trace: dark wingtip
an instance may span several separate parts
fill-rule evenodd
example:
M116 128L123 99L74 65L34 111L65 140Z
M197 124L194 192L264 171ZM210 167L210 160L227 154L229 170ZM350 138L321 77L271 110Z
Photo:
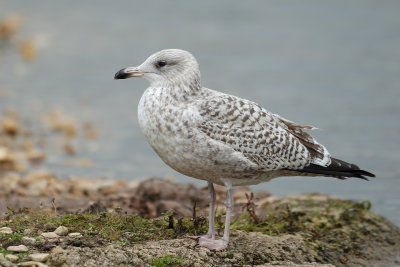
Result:
M357 173L363 176L366 176L374 178L376 177L376 175L367 171L362 170L358 170L360 171L357 171Z
M376 177L374 174L364 170L361 170L357 165L348 163L344 161L335 158L331 158L331 165L325 167L313 164L312 164L298 171L318 174L332 176L340 179L344 179L353 177L358 178L368 181L370 180L366 177Z

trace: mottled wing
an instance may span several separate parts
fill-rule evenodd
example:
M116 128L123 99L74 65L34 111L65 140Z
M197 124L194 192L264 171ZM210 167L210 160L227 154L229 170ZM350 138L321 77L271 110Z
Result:
M280 125L294 136L306 147L310 154L312 160L311 163L322 166L327 166L331 163L331 159L330 155L328 151L324 146L320 144L308 133L303 130L304 129L311 130L316 128L312 126L306 125L300 125L296 123L286 119L276 114L272 114L280 123Z
M208 98L199 104L200 114L203 118L202 123L198 126L200 130L213 139L221 142L231 147L236 151L240 152L247 158L258 165L260 170L301 169L320 158L324 158L325 148L320 149L318 143L309 135L302 130L302 128L308 129L310 126L301 126L273 114L267 111L254 102L223 94ZM322 162L327 160L318 160Z

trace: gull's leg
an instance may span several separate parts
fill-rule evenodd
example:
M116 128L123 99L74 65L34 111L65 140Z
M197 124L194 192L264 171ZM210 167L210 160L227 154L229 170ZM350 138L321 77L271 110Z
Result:
M215 239L215 209L216 199L216 195L213 184L214 183L208 182L208 189L209 197L208 195L209 205L209 229L207 234L207 238L208 237L212 239Z
M199 238L198 241L198 246L205 247L211 250L218 251L220 251L226 249L229 241L230 229L230 219L233 203L233 198L232 187L231 183L227 182L226 181L225 185L227 189L227 198L225 203L226 207L226 213L225 226L223 238L218 240L204 236ZM214 232L215 234L215 230L214 228Z
M228 244L230 233L230 225L231 213L233 205L234 199L233 201L232 185L230 184L225 186L227 187L227 198L225 203L226 207L226 214L225 225L224 234L222 240L225 240Z
M214 183L208 182L208 191L209 211L209 226L208 233L204 236L192 236L186 235L183 237L191 239L198 240L203 237L209 239L215 239L215 209L216 199L216 195L213 184Z

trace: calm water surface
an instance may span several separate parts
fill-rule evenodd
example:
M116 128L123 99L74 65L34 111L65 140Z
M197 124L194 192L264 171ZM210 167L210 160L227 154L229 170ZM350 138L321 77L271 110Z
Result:
M17 13L24 15L23 35L37 37L40 48L37 60L29 64L23 63L16 53L0 54L0 87L8 93L0 101L0 109L11 107L29 115L34 107L59 108L83 121L90 121L100 128L101 136L91 145L79 140L78 157L90 157L95 165L87 168L66 166L63 156L51 157L44 167L60 176L81 175L92 177L109 177L129 180L171 175L179 182L203 183L176 173L164 164L145 142L137 123L137 104L147 84L140 80L113 81L113 74L123 67L138 65L152 53L165 48L181 48L191 51L199 61L205 86L253 100L270 110L296 122L315 125L321 129L312 133L335 156L354 163L377 174L378 178L368 182L355 179L346 181L324 178L283 178L255 186L253 190L268 190L279 196L312 192L321 192L344 198L372 201L374 210L400 225L400 138L400 21L398 1L275 1L232 2L228 1L200 1L195 3L187 1L117 1L90 1L73 4L69 1L4 1L0 2L0 14Z

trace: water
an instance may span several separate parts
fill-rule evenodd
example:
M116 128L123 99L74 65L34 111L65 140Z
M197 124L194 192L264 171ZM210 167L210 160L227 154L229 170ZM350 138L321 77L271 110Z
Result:
M2 1L0 5L0 17L11 12L22 14L25 20L22 35L39 37L41 48L37 60L32 63L23 63L15 53L0 56L0 87L8 93L0 99L0 109L11 107L30 115L33 106L42 106L43 110L60 108L84 121L91 121L100 128L101 135L95 142L95 150L81 141L77 156L91 158L95 165L85 168L67 166L63 157L50 160L44 167L63 177L72 175L99 176L131 180L154 176L174 176L177 181L203 183L176 173L162 162L144 140L137 123L137 104L147 83L140 80L113 81L113 74L123 67L138 65L153 52L167 48L181 48L192 52L199 61L205 86L256 101L266 108L296 122L314 125L322 129L312 134L328 148L332 155L358 164L362 167L377 174L378 178L368 182L355 179L346 181L324 178L283 178L255 186L253 190L268 190L279 196L312 192L328 193L335 196L359 200L371 200L374 210L400 225L400 152L399 134L400 130L400 17L398 13L400 1L336 1L332 2L310 1L263 1L241 2L221 1L175 2L159 1L87 1L74 5L67 1Z

